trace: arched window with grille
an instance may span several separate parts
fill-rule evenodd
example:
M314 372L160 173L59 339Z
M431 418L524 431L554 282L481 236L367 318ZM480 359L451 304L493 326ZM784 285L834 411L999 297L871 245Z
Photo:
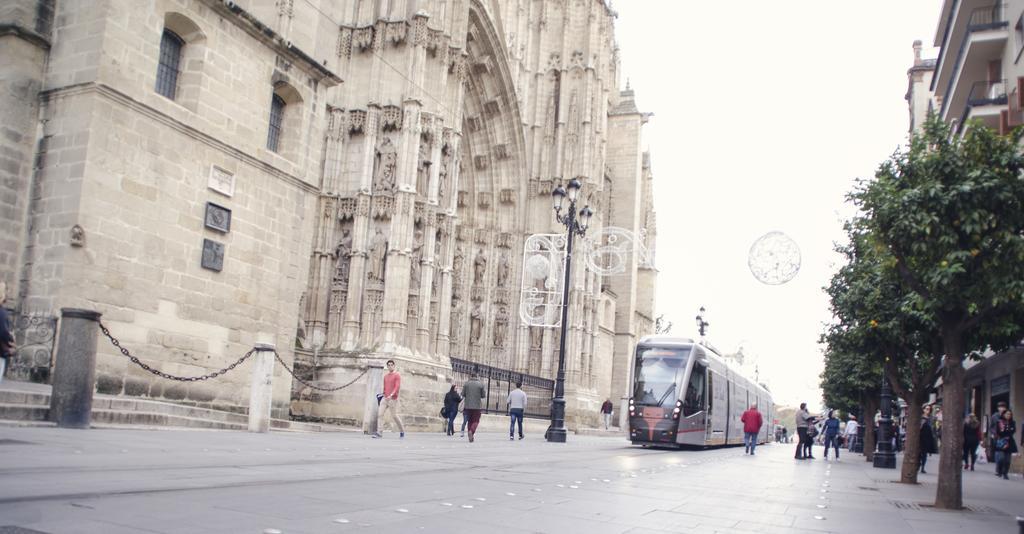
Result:
M165 29L161 39L160 52L156 82L156 92L173 101L176 96L182 51L185 41L173 31Z
M267 143L267 149L278 153L280 148L283 121L286 102L281 96L273 93L271 105Z

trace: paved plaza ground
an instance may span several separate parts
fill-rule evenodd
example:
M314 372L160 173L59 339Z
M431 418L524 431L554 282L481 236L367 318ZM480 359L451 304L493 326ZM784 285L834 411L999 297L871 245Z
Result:
M622 438L570 435L567 444L549 444L536 434L516 442L499 433L482 433L474 444L436 434L411 434L401 441L393 433L378 441L358 433L251 433L224 431L113 429L75 430L29 427L0 429L0 532L93 533L232 533L435 532L485 534L535 532L582 534L665 532L782 533L826 532L859 533L1017 533L1015 514L1024 514L1024 482L1016 474L1008 482L994 478L990 465L965 475L965 502L973 511L947 512L920 506L933 500L936 475L924 475L920 486L910 487L893 482L897 471L872 469L860 456L845 456L839 464L818 460L795 462L790 445L762 446L753 458L734 448L703 451L650 450L631 446Z

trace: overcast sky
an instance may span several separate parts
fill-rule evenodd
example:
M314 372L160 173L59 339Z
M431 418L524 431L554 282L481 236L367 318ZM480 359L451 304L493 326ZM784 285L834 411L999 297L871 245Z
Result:
M924 41L926 57L936 57L932 45L942 0L730 0L616 0L616 35L621 51L622 84L629 78L641 110L655 113L645 129L645 143L651 152L658 226L656 257L658 270L657 311L674 322L673 334L697 337L694 317L701 306L707 307L708 341L726 353L743 346L779 403L820 405L819 375L823 368L822 348L816 342L830 316L827 297L822 290L841 260L833 251L833 243L843 239L842 222L855 212L843 199L858 177L870 177L881 162L907 141L907 71L913 60L912 41ZM746 262L752 242L769 231L782 231L796 241L802 252L802 268L794 280L781 286L764 286L753 277Z

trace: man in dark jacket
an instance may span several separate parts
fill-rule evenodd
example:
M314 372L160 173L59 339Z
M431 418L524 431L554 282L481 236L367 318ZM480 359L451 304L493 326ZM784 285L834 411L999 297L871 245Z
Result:
M601 407L601 412L605 430L609 429L611 422L611 418L613 411L613 405L609 398L605 400Z
M473 374L463 387L464 411L467 415L468 423L468 438L470 443L474 442L474 438L479 422L483 405L483 399L485 392L483 385L478 379L477 375Z
M15 341L10 329L8 316L3 306L6 301L6 284L0 281L0 381L2 381L7 366L8 360L14 353L15 347Z

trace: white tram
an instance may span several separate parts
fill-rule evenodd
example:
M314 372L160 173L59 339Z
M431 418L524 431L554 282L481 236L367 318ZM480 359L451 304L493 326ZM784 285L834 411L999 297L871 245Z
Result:
M741 374L710 347L688 339L663 336L649 336L641 339L636 348L633 376L632 396L628 402L630 442L647 446L717 446L743 443L743 425L740 421L741 414L752 404L756 404L764 420L757 442L770 442L774 418L774 404L768 390Z

